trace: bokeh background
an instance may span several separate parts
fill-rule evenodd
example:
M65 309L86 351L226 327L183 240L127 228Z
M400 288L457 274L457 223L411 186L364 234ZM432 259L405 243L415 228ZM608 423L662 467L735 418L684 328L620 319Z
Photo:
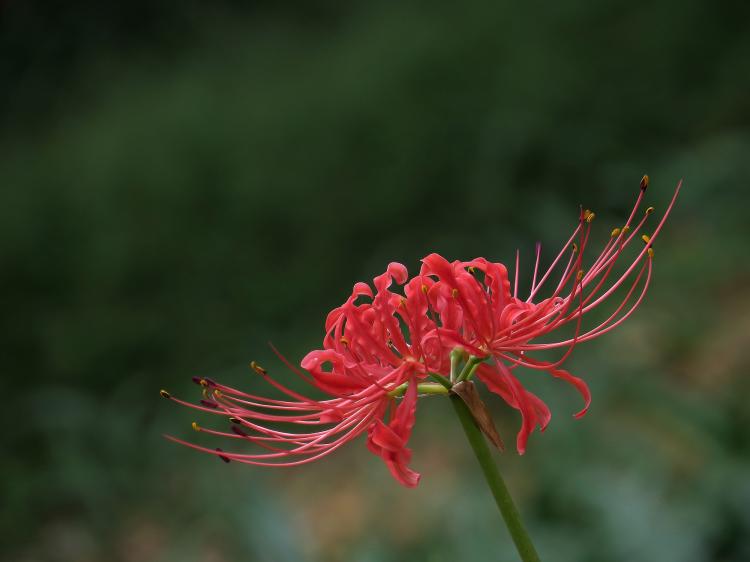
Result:
M14 561L287 561L514 560L515 554L447 400L420 401L412 465L424 475L416 491L400 488L361 440L314 465L275 471L226 464L162 440L162 432L201 439L188 428L194 415L158 398L160 387L187 397L198 395L190 376L209 376L261 390L245 365L253 358L285 378L265 343L270 339L295 361L321 341L324 314L344 299L355 280L368 280L395 259L416 270L420 258L433 250L455 259L480 255L509 263L519 247L527 265L537 239L543 243L545 259L565 239L582 203L596 210L595 235L604 241L630 208L643 172L652 176L647 203L663 209L678 179L685 177L683 194L656 251L654 286L641 310L615 334L577 349L567 367L590 382L594 405L584 420L572 420L580 399L568 386L531 372L523 379L553 407L553 423L544 435L535 434L524 458L507 451L499 460L544 561L750 561L750 268L748 264L750 145L750 4L701 1L517 3L230 2L7 2L0 3L0 140L3 417L0 480L0 559ZM488 397L502 435L511 443L519 421L514 411Z

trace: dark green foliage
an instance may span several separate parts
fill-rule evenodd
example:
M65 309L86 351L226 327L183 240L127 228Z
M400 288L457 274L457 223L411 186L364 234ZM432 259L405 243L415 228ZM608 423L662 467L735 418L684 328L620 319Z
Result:
M536 239L543 242L547 259L577 219L578 203L596 209L595 233L603 242L628 209L643 173L650 174L649 203L662 208L680 176L686 180L682 198L656 250L654 289L632 321L607 339L579 348L567 366L593 386L594 406L581 422L569 418L579 404L566 385L528 373L529 382L554 409L549 432L532 437L526 457L504 453L501 464L544 561L740 561L750 559L750 442L747 437L750 312L747 209L750 204L750 38L745 4L693 2L615 3L396 5L262 6L136 2L110 13L94 2L44 8L8 2L2 24L0 178L3 189L0 247L5 404L0 491L0 557L15 560L308 560L343 561L512 559L514 552L447 401L436 398L419 403L414 467L425 475L417 491L401 490L361 442L315 465L279 473L224 464L162 441L162 431L188 436L191 415L158 398L162 386L181 396L198 395L189 377L204 374L262 390L243 366L253 358L284 378L264 342L271 339L294 360L320 342L325 313L343 300L354 281L370 278L395 259L416 271L419 257L436 250L451 258L485 257L510 263L519 246L528 269ZM519 420L498 401L488 398L506 443L512 442Z

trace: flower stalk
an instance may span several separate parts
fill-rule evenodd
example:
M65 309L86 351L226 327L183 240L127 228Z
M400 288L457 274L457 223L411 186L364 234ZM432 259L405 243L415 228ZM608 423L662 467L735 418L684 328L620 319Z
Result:
M498 507L520 556L522 562L541 562L529 535L525 529L521 520L520 515L511 497L494 460L489 447L482 433L467 406L457 394L451 394L450 399L477 459Z
M418 395L446 395L450 392L446 387L441 384L433 383L419 383L417 386L417 391ZM409 383L403 383L389 392L388 396L395 398L404 396Z
M470 380L476 371L478 366L487 358L483 357L479 357L471 355L467 361L463 369L456 378L456 382L460 382L466 380Z

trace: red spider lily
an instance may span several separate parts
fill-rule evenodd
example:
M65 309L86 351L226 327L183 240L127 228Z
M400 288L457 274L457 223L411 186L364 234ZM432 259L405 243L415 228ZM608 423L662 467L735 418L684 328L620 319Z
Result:
M439 385L419 384L431 370L445 371L449 364L449 357L433 344L422 341L439 326L427 315L428 303L425 287L433 281L418 276L405 284L405 296L390 292L392 281L402 284L408 279L406 267L392 262L384 274L374 278L376 293L366 284L357 282L348 301L328 315L323 349L311 352L302 361L301 365L311 376L296 369L282 358L303 379L332 398L319 401L303 395L281 384L254 363L253 368L270 384L287 395L289 400L278 400L250 394L207 379L195 379L204 389L204 398L198 405L175 398L163 391L164 396L191 408L230 417L232 433L192 426L198 431L247 441L263 448L263 452L248 454L206 448L168 436L168 438L199 450L215 454L223 459L264 466L291 466L317 460L367 430L369 448L384 460L395 478L407 487L417 486L419 475L407 467L412 453L406 447L415 419L417 393L441 392ZM292 423L300 428L293 433L273 428L276 423ZM382 421L389 406L393 406L388 425ZM406 337L398 321L406 325L411 338ZM394 405L395 395L404 396L398 405ZM372 302L357 303L362 297Z
M615 230L585 271L583 265L594 214L583 210L572 235L544 273L539 272L541 249L538 244L530 293L525 300L518 296L518 254L512 291L506 266L483 259L450 262L435 253L424 258L420 274L409 280L405 266L392 262L385 273L374 279L375 292L366 283L356 283L348 300L327 316L323 348L311 352L301 361L302 372L280 357L298 376L329 397L321 400L308 397L280 383L255 364L251 365L268 383L287 396L282 400L251 394L205 379L195 379L203 388L204 398L198 405L177 399L162 390L162 395L186 406L230 418L231 432L211 430L192 424L197 431L248 442L261 448L257 453L238 453L202 447L173 437L168 438L227 460L262 466L292 466L310 462L330 453L367 430L367 447L383 459L393 476L406 487L416 486L420 475L409 468L411 451L406 447L414 424L418 394L448 393L445 387L424 381L430 376L457 384L475 376L523 416L517 439L517 450L523 455L529 435L537 427L544 431L552 415L542 400L525 389L514 373L518 366L543 371L574 386L584 398L585 406L575 417L584 415L592 400L586 383L560 367L577 344L607 333L628 318L642 301L652 276L653 244L673 206L682 184L678 184L669 206L650 237L640 234L653 207L635 220L649 181L644 175L639 196L625 224ZM617 294L620 287L625 294L608 317L590 329L581 329L584 315ZM646 243L618 274L613 273L616 264L637 236ZM561 357L552 363L530 357L528 353L557 348L565 349ZM459 374L456 348L471 354ZM550 341L551 336L569 324L574 334ZM549 296L539 299L538 295L555 274L556 280ZM390 290L394 281L403 287L403 295ZM284 424L293 424L295 430L284 430Z
M530 294L525 300L518 297L518 254L516 260L514 288L512 294L507 269L502 265L480 258L467 262L449 262L435 253L424 258L421 275L438 278L430 290L431 302L444 323L437 331L444 339L466 348L477 358L489 361L473 363L467 377L474 373L492 391L521 413L523 420L517 439L517 450L523 455L529 435L537 425L544 431L551 418L549 410L539 398L525 390L512 371L519 366L544 371L573 385L583 396L586 405L575 417L583 416L591 403L591 395L585 382L560 367L577 344L605 334L626 320L642 302L650 283L653 263L653 243L661 230L675 202L681 186L680 181L664 214L651 236L639 234L654 209L649 206L637 221L636 215L648 185L648 176L644 176L638 198L624 226L613 230L609 239L586 271L582 268L594 213L582 210L577 227L546 271L539 277L540 248L538 244ZM583 316L613 296L623 286L626 294L608 317L592 328L581 331ZM646 244L619 274L613 276L613 269L625 250L637 236ZM567 263L560 274L551 295L535 302L537 295L567 255ZM529 357L528 352L564 348L563 356L555 362L547 362ZM538 341L568 324L575 324L574 336L554 341Z

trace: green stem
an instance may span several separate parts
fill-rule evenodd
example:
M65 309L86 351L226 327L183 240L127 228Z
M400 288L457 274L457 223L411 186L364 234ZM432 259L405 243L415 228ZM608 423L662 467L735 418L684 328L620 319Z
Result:
M451 394L450 399L459 418L469 442L475 454L494 497L497 505L523 562L540 562L539 557L527 532L523 526L519 513L498 470L486 441L467 406L457 394Z
M417 386L417 390L419 395L434 394L446 395L450 392L441 384L433 383L419 383ZM404 395L409 383L403 383L389 392L388 395L392 397L400 397Z
M486 358L484 357L478 357L473 355L469 357L463 369L455 379L456 383L464 380L470 380L477 368Z
M465 359L466 353L461 347L455 347L450 353L450 363L451 367L450 374L450 382L455 382L455 378L458 371L458 367L463 360Z
M438 373L430 372L429 376L435 380L444 387L448 392L452 388L452 384L450 380L442 375Z

